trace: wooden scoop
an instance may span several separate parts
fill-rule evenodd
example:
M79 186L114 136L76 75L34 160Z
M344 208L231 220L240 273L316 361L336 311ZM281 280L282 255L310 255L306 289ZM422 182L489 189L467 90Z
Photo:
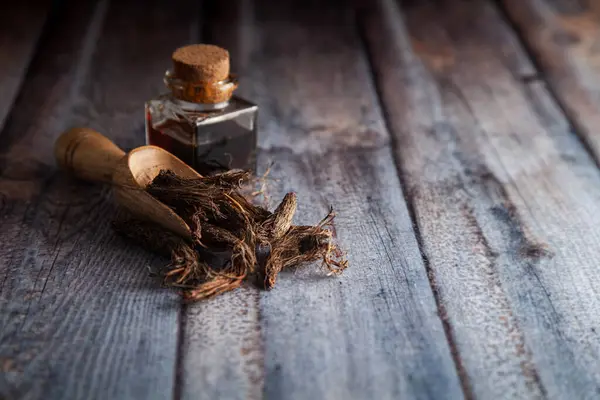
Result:
M167 229L183 237L192 239L191 231L188 225L171 209L145 191L146 186L164 169L170 170L184 178L197 178L202 177L197 172L172 154L156 146L142 146L134 149L127 154L106 137L94 130L87 128L73 128L63 133L57 140L55 144L55 156L58 163L61 167L78 177L90 181L114 183L113 192L117 203L139 218L155 222Z

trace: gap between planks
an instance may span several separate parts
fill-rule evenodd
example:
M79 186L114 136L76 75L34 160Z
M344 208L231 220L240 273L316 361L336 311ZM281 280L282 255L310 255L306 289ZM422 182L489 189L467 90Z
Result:
M597 165L600 166L600 141L596 132L600 122L600 65L598 61L600 54L600 8L597 1L581 2L570 0L526 0L522 1L506 0L495 0L506 19L518 34L524 47L542 75L551 93L588 151L593 155Z
M572 104L572 100L563 95L564 86L556 82L556 78L552 75L556 73L553 67L548 68L548 63L540 60L542 54L545 58L558 56L554 54L543 54L547 50L540 47L538 43L531 39L529 29L525 21L518 11L513 10L514 7L528 8L536 10L535 12L547 14L552 12L549 8L538 3L538 7L528 0L516 5L509 0L494 0L505 22L512 28L537 71L534 75L527 75L522 77L524 84L539 82L544 83L553 100L558 106L587 152L593 156L596 164L600 169L600 156L598 152L598 146L594 144L594 139L590 137L588 125L574 110L578 104ZM600 70L598 70L595 80L600 84ZM600 15L597 22L600 29ZM596 110L600 113L600 106Z

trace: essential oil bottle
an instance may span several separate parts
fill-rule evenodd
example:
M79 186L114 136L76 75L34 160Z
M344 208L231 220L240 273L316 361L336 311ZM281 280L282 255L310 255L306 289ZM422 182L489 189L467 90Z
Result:
M146 143L160 147L170 152L192 167L201 174L207 175L231 169L242 169L256 171L257 134L256 129L258 106L232 94L238 85L237 78L230 73L229 51L213 45L197 44L179 48L172 55L173 68L165 73L164 81L170 92L159 96L146 102Z

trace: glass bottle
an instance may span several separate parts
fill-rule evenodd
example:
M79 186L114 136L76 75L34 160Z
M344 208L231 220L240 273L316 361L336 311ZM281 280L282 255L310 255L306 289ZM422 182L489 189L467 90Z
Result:
M242 169L255 171L257 142L256 125L258 106L232 94L238 85L236 77L229 73L229 55L227 51L216 46L208 45L189 45L176 50L173 54L173 70L165 73L164 82L171 91L146 102L146 143L160 147L170 152L192 167L201 174L206 175L232 169Z

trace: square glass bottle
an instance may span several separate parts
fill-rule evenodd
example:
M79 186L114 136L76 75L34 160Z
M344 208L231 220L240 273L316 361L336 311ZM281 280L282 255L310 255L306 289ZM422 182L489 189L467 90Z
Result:
M160 147L170 152L195 169L201 174L206 175L230 169L256 170L257 131L256 126L258 106L232 94L237 87L237 79L229 73L229 55L227 51L218 47L209 45L191 45L176 50L173 54L174 71L167 71L164 79L166 86L172 91L146 102L146 143Z

